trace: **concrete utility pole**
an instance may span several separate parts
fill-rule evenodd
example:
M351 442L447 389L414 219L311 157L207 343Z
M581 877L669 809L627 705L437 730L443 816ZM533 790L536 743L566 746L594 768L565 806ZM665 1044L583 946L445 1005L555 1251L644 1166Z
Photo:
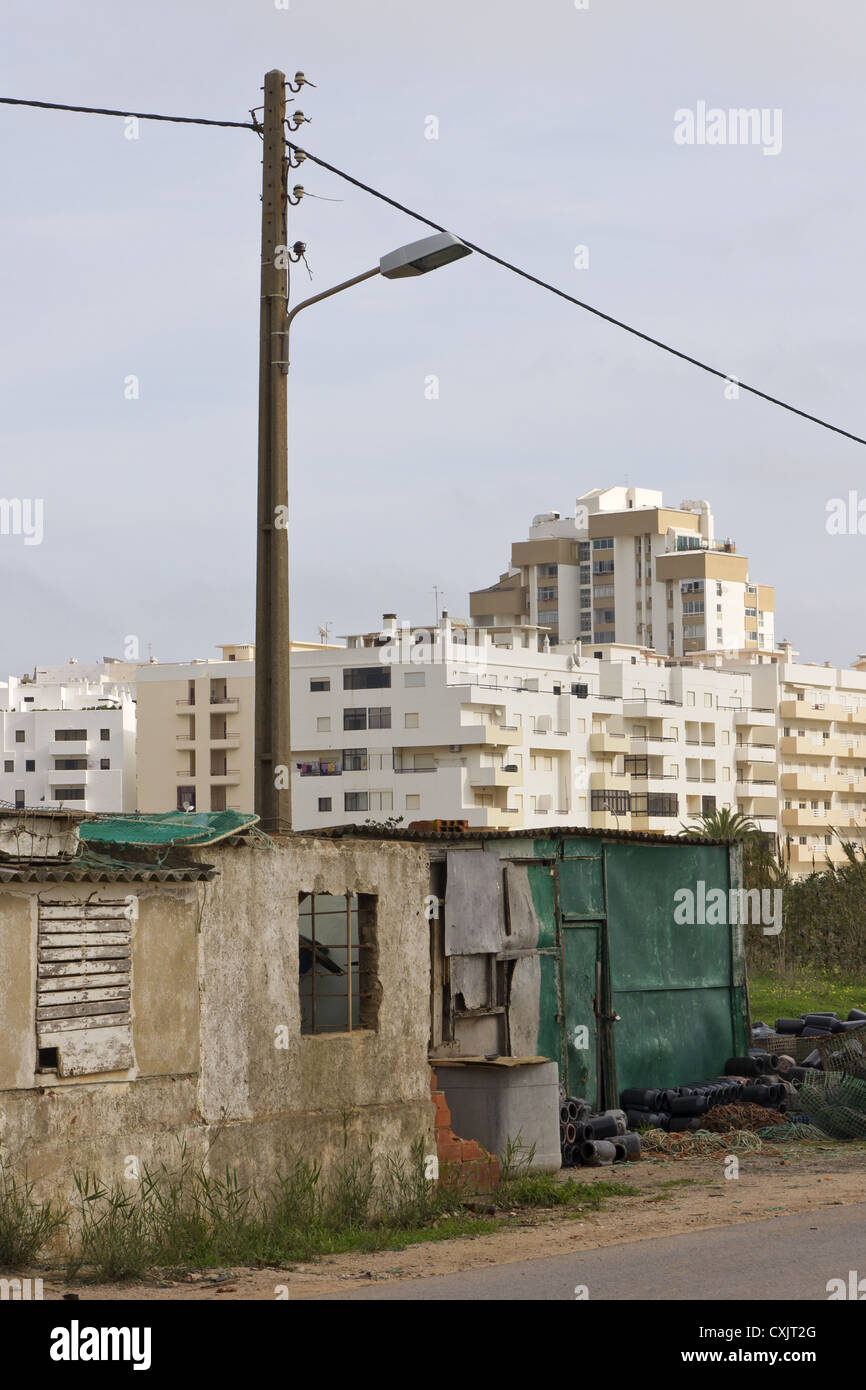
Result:
M267 72L264 88L258 465L255 703L255 810L265 831L288 831L291 826L290 652L287 435L287 382L285 371L288 288L287 221L286 78L282 71Z

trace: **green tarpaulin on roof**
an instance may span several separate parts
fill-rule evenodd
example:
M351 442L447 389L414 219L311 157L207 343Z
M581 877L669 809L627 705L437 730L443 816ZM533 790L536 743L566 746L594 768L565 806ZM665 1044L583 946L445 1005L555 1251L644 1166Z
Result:
M89 844L135 845L146 846L179 846L208 845L255 825L259 818L256 814L233 811L207 812L200 813L175 811L163 813L121 815L82 822L79 828L80 841Z

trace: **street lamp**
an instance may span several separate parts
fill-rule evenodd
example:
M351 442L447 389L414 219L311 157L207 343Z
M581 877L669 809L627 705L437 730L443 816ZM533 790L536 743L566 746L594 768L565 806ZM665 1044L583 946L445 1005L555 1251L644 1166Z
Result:
M289 363L288 340L289 331L294 318L301 310L379 274L388 279L397 279L418 276L471 254L471 249L458 238L449 233L440 233L400 247L380 258L379 265L334 287L302 301L289 311L286 320L286 348L283 371L288 372Z
M266 76L265 145L265 171L263 189L262 318L260 360L260 407L255 698L255 808L266 831L291 828L291 743L289 673L290 644L287 531L286 410L285 378L289 368L289 329L298 312L378 274L390 280L418 276L471 254L471 248L450 233L442 232L401 247L381 258L378 266L303 301L287 312L282 279L275 278L273 248L286 241L283 188L273 175L282 136L281 118L284 114L284 77L277 71Z

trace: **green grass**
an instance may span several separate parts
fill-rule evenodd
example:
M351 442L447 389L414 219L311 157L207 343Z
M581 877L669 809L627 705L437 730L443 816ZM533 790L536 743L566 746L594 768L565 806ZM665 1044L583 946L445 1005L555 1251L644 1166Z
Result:
M560 1207L573 1208L581 1206L588 1210L602 1210L608 1197L638 1194L639 1189L622 1182L601 1181L586 1183L576 1183L571 1177L564 1182L558 1180L555 1175L546 1173L529 1173L514 1179L501 1186L495 1196L496 1204L504 1208L551 1208Z
M845 973L803 968L789 971L783 975L763 972L749 975L749 996L752 1021L761 1020L772 1026L777 1017L797 1017L803 1013L815 1010L836 1012L844 1019L851 1008L866 1008L866 975Z
M427 1180L423 1141L417 1144L410 1158L376 1157L371 1142L361 1155L345 1155L325 1177L320 1165L296 1159L262 1191L243 1185L231 1170L215 1177L192 1165L183 1147L177 1166L144 1171L140 1181L105 1184L89 1172L74 1175L76 1224L67 1258L68 1274L103 1281L142 1279L153 1271L265 1265L283 1267L333 1254L402 1249L411 1244L485 1234L511 1224L511 1215L534 1209L556 1209L569 1218L604 1209L608 1198L636 1194L638 1189L617 1180L580 1183L530 1171L534 1150L523 1146L518 1137L508 1148L505 1182L479 1204L461 1183L460 1175L443 1163L438 1184Z

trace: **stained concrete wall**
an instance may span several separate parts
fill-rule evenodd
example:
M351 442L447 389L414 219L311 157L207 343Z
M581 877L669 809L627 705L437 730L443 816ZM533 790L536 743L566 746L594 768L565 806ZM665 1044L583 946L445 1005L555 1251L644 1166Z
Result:
M301 836L280 838L274 850L217 844L199 855L219 870L216 880L188 885L105 884L0 885L0 1152L17 1166L26 1164L40 1191L72 1192L72 1172L88 1168L107 1180L120 1179L130 1154L143 1163L176 1162L181 1142L214 1173L232 1165L242 1180L264 1184L296 1154L328 1164L345 1153L361 1153L370 1137L377 1153L406 1154L419 1137L432 1146L433 1123L427 1050L429 1027L429 928L422 909L430 885L427 852L421 845L371 841L339 842ZM133 935L132 997L134 1065L128 1072L64 1079L35 1072L36 900L39 893L52 899L135 893L140 899ZM300 1036L298 893L349 891L376 895L377 970L381 995L377 1029L319 1036Z

